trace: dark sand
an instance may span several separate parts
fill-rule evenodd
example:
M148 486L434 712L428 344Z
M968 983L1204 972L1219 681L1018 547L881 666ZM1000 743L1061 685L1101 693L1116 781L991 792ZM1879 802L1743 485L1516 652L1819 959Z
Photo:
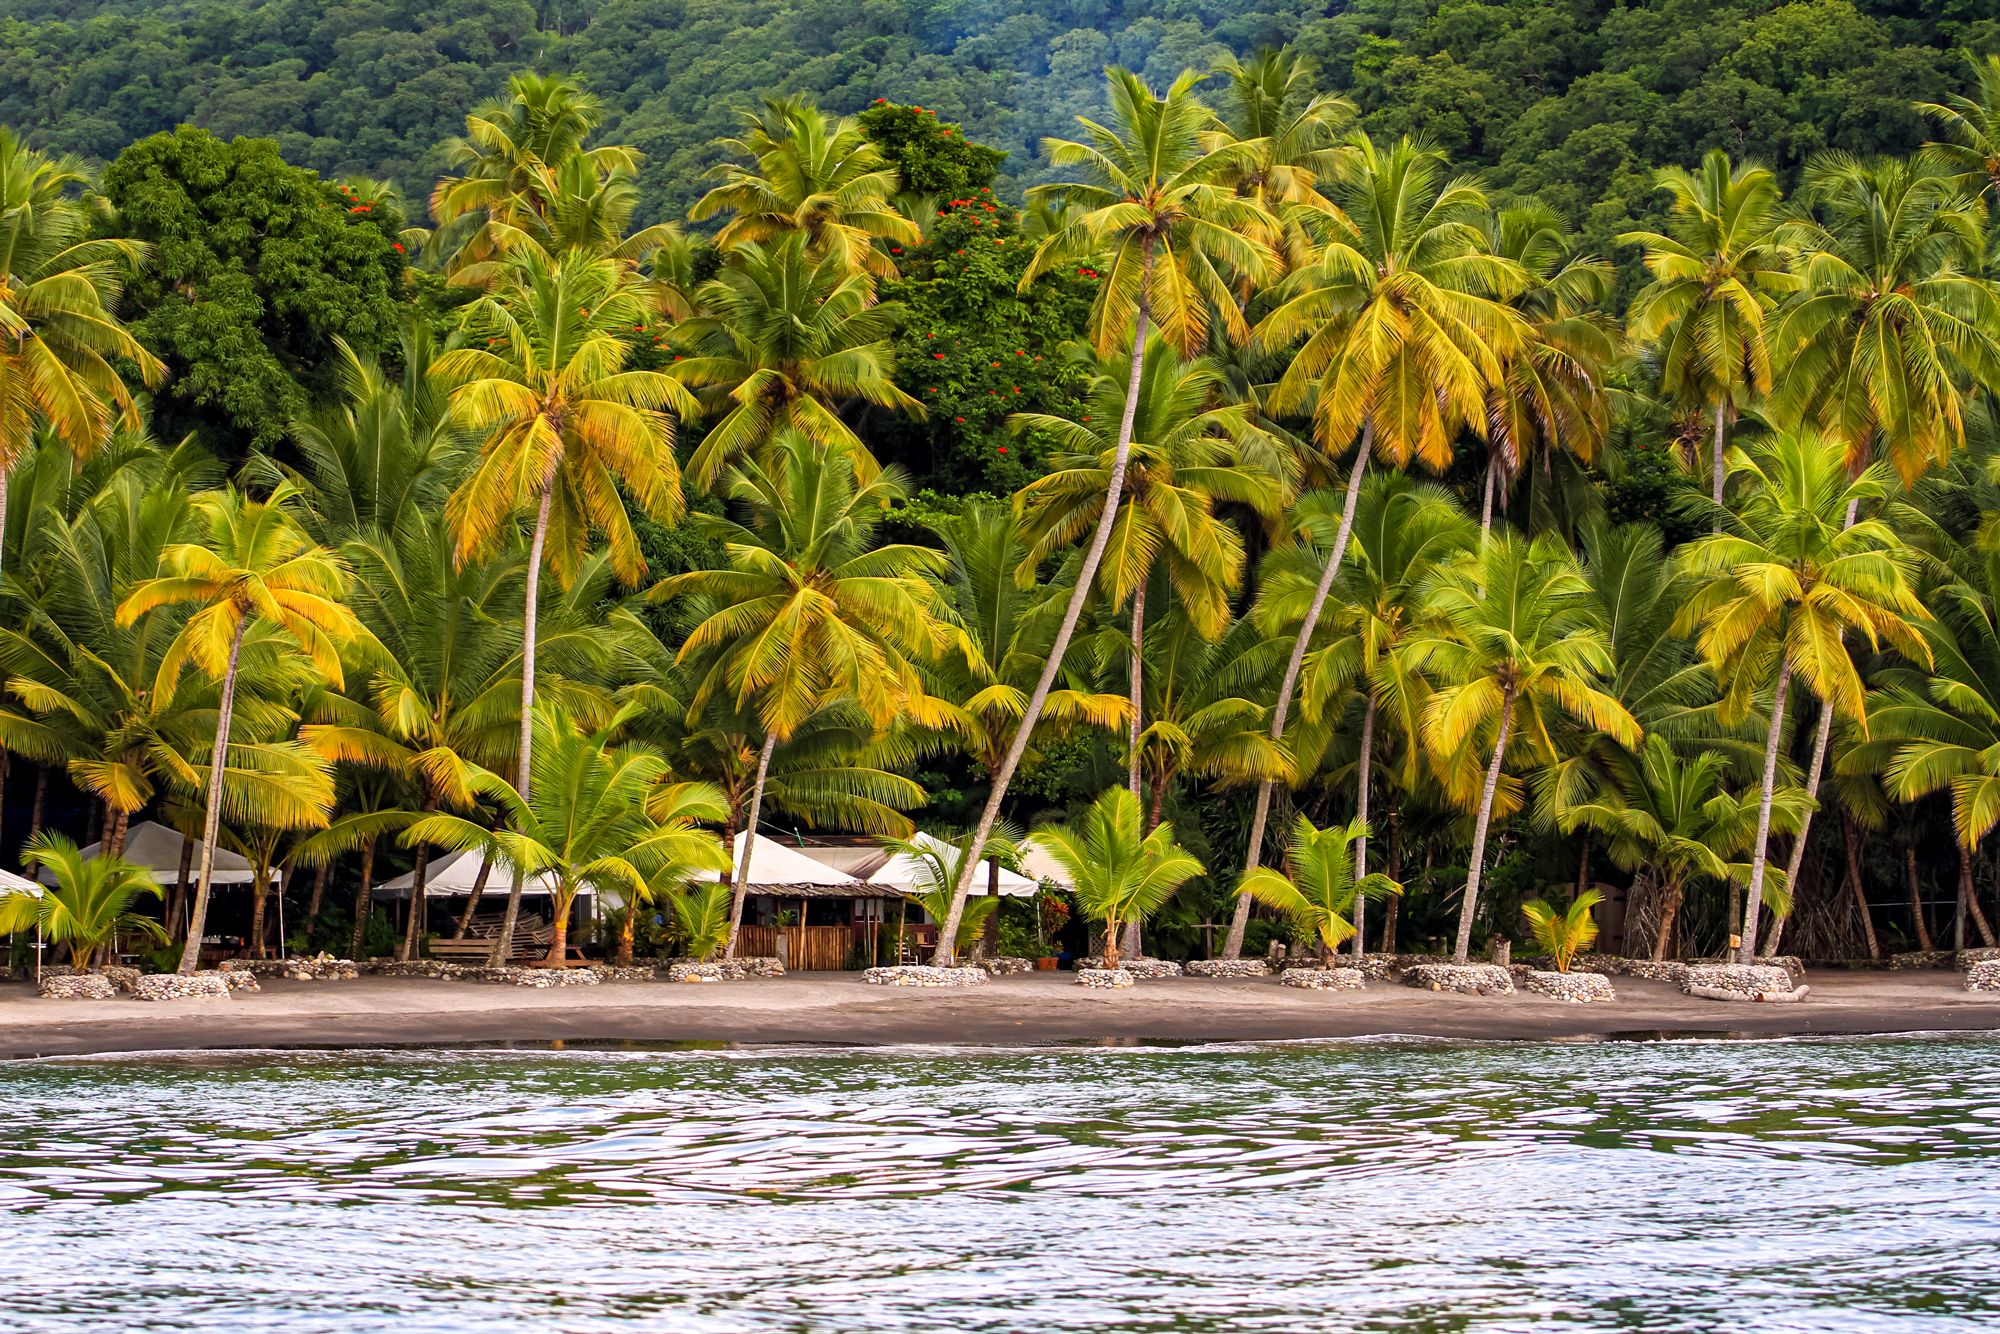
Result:
M1121 992L1085 991L1068 973L1013 977L971 990L917 990L866 985L857 974L815 974L709 985L631 984L536 990L490 984L368 977L348 982L265 982L262 992L218 1000L170 1003L45 1001L24 984L0 984L0 1057L197 1049L652 1042L845 1045L1009 1045L1290 1040L1395 1035L1458 1039L1523 1040L1683 1034L1826 1035L2000 1029L2000 995L1965 992L1956 972L1821 972L1810 975L1811 997L1797 1004L1726 1003L1689 998L1668 983L1621 978L1615 1003L1576 1006L1525 994L1493 999L1436 994L1378 981L1361 992L1317 993L1282 987L1274 980L1161 979Z

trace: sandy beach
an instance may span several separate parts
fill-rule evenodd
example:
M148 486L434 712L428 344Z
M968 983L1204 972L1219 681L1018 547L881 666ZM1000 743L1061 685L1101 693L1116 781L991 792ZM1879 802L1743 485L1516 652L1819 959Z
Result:
M1439 995L1379 981L1360 992L1312 993L1281 986L1274 980L1158 979L1125 992L1086 991L1069 974L1013 976L970 991L922 991L869 986L856 974L825 973L706 985L644 983L538 990L466 982L370 977L344 982L265 981L262 990L222 1000L171 1003L46 1001L19 983L0 986L0 1057L201 1049L423 1045L665 1042L826 1045L1120 1043L1286 1040L1396 1035L1459 1039L1565 1039L1654 1034L1841 1034L2000 1029L2000 995L1965 992L1955 972L1814 972L1811 997L1797 1004L1722 1003L1687 997L1665 982L1620 977L1612 1004L1573 1005L1525 994L1496 998Z

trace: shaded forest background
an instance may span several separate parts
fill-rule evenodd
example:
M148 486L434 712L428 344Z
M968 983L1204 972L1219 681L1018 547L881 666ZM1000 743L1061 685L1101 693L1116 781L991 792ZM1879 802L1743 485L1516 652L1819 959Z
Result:
M810 94L832 113L857 113L877 97L924 106L1010 154L1001 181L1015 188L1041 178L1036 143L1103 107L1103 66L1122 63L1160 85L1225 53L1288 42L1320 63L1325 84L1354 100L1374 133L1422 132L1501 192L1537 196L1570 217L1588 247L1610 255L1614 233L1656 220L1663 203L1651 185L1656 166L1696 161L1710 147L1765 161L1786 177L1820 149L1904 154L1925 138L1911 99L1960 90L1967 72L1954 50L2000 48L2000 18L1987 0L1357 0L660 0L12 0L0 9L0 119L44 146L107 161L133 141L189 121L221 134L276 138L287 160L329 174L389 178L418 200L443 170L440 142L460 130L465 113L523 67L572 73L610 106L604 137L648 153L642 184L649 219L681 217L741 106L772 92Z

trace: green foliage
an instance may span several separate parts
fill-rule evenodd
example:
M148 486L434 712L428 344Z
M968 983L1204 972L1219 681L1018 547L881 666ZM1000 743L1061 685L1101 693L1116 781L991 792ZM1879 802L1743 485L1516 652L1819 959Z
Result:
M1591 889L1577 896L1566 911L1557 909L1543 899L1532 900L1522 905L1522 913L1528 920L1539 947L1552 961L1556 972L1568 972L1575 955L1588 949L1596 940L1599 928L1591 912L1603 899L1601 892Z
M331 391L338 373L337 338L368 361L396 344L404 260L396 237L403 222L391 202L355 198L284 160L274 140L222 138L185 125L130 145L106 170L102 184L122 234L154 245L153 261L126 289L132 330L168 364L170 380L155 408L155 428L169 439L192 430L228 458L275 446L316 397Z
M940 122L936 112L919 106L904 106L878 98L858 119L863 130L896 169L904 191L926 196L967 196L989 190L1008 153L969 139L962 126Z

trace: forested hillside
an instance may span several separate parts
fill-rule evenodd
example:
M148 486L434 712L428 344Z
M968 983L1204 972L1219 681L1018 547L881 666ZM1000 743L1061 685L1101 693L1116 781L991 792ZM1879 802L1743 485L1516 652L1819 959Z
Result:
M1817 149L1906 153L1923 138L1909 100L1961 87L1965 69L1951 50L2000 46L2000 20L1983 0L1359 0L667 0L175 0L13 0L0 23L0 118L38 143L107 161L134 140L189 120L225 135L275 136L287 159L323 172L391 178L418 197L443 168L437 145L524 66L571 73L609 104L606 133L649 154L641 185L650 216L675 217L700 193L700 176L742 104L775 92L811 94L829 111L855 113L879 96L927 107L1012 155L1002 180L1015 185L1046 175L1034 145L1103 106L1102 67L1121 63L1160 85L1223 54L1288 41L1319 62L1329 86L1356 101L1373 132L1424 131L1458 163L1492 169L1492 183L1554 204L1596 245L1657 207L1650 173L1717 147L1766 161L1786 177Z

